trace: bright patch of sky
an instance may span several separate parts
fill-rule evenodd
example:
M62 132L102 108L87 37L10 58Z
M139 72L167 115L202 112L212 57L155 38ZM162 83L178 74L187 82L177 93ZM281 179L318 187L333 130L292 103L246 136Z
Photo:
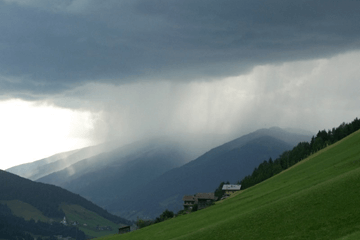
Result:
M0 122L0 144L1 148L0 157L0 168L5 169L15 165L40 159L52 155L56 153L87 146L92 144L92 139L89 138L93 128L93 123L92 114L87 111L76 111L69 109L65 109L40 103L33 103L20 100L8 100L0 102L0 111L1 115Z

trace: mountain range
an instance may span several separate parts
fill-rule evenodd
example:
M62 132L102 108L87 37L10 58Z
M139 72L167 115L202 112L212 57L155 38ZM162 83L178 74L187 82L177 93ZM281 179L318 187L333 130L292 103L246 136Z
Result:
M182 207L181 197L186 194L194 194L198 192L213 192L222 181L228 181L235 183L251 172L262 161L278 157L284 150L289 150L300 141L310 141L311 135L298 134L275 127L267 129L261 129L211 149L222 140L216 137L217 142L211 141L212 137L175 139L166 137L141 141L105 151L97 154L89 154L85 159L73 158L83 152L89 152L89 150L81 149L74 152L65 153L66 157L36 167L43 170L29 176L37 181L57 185L80 195L92 201L112 213L129 219L144 218L154 218L167 208L176 211ZM21 165L7 170L18 173L25 166ZM31 163L27 164L27 168L32 167ZM55 167L60 165L64 168ZM48 161L44 159L42 163Z
M220 183L227 181L235 183L250 173L262 162L271 158L275 158L285 151L290 149L299 142L309 140L309 136L293 134L278 128L272 128L268 129L262 129L246 135L212 149L194 160L182 166L170 170L133 192L123 199L117 199L105 207L110 211L130 219L134 219L138 216L154 218L165 209L169 209L176 211L182 209L182 197L200 192L213 192Z
M113 150L118 147L120 143L115 141L98 145L70 151L56 154L47 158L42 159L37 161L19 165L5 170L7 171L23 177L27 178L31 180L36 180L57 171L64 169L81 160L106 152Z

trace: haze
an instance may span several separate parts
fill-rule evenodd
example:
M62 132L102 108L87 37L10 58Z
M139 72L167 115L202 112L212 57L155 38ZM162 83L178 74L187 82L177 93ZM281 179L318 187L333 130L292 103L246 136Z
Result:
M142 0L104 1L80 0L55 1L37 0L0 0L0 132L0 142L3 149L0 154L0 168L4 169L25 162L33 161L59 152L117 139L125 143L160 135L217 134L235 138L260 128L276 126L304 129L313 132L338 126L342 122L348 122L359 116L360 63L360 1L351 0L287 1L264 0L258 1L213 0L201 1Z

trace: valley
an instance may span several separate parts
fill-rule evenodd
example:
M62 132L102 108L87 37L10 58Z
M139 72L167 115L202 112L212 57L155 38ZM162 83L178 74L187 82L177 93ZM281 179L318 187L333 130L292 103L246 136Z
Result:
M252 171L258 165L265 160L278 157L284 150L289 150L299 142L310 140L311 136L298 134L275 128L261 129L215 147L211 148L216 141L221 141L221 138L210 141L209 136L198 138L170 139L166 137L141 141L116 148L112 145L113 150L106 151L84 159L74 158L74 154L48 164L43 164L41 168L46 169L51 173L36 180L36 181L56 185L78 194L84 197L112 213L131 220L139 218L155 218L166 209L173 211L179 211L182 207L182 195L193 194L197 192L213 192L218 185L223 181L237 182ZM69 162L76 161L71 165L59 171L52 168L56 162ZM209 146L206 152L199 153L199 146ZM21 171L22 166L11 168L10 171ZM81 151L89 152L89 148L75 152L77 157ZM29 168L29 163L24 167Z
M345 148L351 146L348 153L356 155L356 137L357 133L338 141L359 127L359 120L355 119L351 124L343 124L329 132L320 131L308 142L302 142L310 136L291 133L279 128L262 129L225 143L208 151L192 161L188 160L190 155L183 154L184 147L180 148L176 142L160 139L131 144L78 161L61 171L53 172L39 180L47 183L34 182L3 171L2 177L8 184L3 186L3 192L0 196L4 216L11 211L14 217L23 219L34 225L60 223L73 234L78 234L89 237L99 237L116 234L119 227L130 225L135 230L134 223L125 219L154 219L166 209L176 212L182 209L182 196L202 192L214 192L220 182L230 181L234 183L246 180L245 189L197 213L187 214L137 231L141 232L163 224L189 218L208 212L215 211L219 219L226 217L215 209L239 199L246 207L235 206L242 211L230 218L238 219L246 216L248 211L258 214L259 209L274 205L274 209L280 208L274 203L289 204L284 199L294 199L300 192L313 194L312 184L318 185L325 179L316 180L313 174L314 170L311 166L299 172L292 169L299 169L308 162L313 162L319 174L334 168L325 165L336 166L338 159L334 159L335 153L341 158L347 158L344 153ZM276 170L270 179L256 184L258 171L268 171L262 167L265 163L274 165L274 167L283 169L279 175ZM73 194L62 188L48 184L58 184L85 197L106 209L104 210L79 196ZM210 216L206 216L210 226L219 224ZM255 190L269 181L273 186ZM341 142L349 138L354 140L355 144ZM283 180L272 183L273 179L284 178L279 176L288 176ZM231 215L237 212L233 207L231 211L223 210ZM302 185L298 183L305 180L310 183ZM41 165L45 167L52 166L52 163ZM331 174L326 173L324 177L330 178ZM193 226L203 226L192 222ZM334 160L323 161L329 157ZM255 193L247 196L246 192ZM170 238L167 234L164 239ZM255 180L255 185L250 183ZM256 239L249 235L251 239Z
M360 0L277 1L273 0L245 1L197 0L137 0L105 1L83 0L0 0L0 240L115 240L119 239L230 240L291 240L296 239L351 240L360 239L360 67Z

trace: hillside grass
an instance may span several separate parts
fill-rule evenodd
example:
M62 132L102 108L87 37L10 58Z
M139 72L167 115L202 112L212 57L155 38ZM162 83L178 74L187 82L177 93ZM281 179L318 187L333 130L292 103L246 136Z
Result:
M122 235L114 235L100 238L104 240L123 239L222 239L343 239L348 240L360 238L360 131L357 132L311 156L285 171L255 186L240 192L235 196L220 202L209 208L153 225L146 228Z
M64 212L66 216L68 222L78 222L77 227L82 231L88 236L95 237L99 237L107 235L114 234L118 232L119 225L112 222L102 217L97 214L82 207L77 205L62 203L60 207ZM98 230L96 226L102 227L109 226L113 230ZM86 224L86 226L83 225Z
M1 204L5 204L10 208L12 212L15 216L23 218L26 220L30 220L32 219L36 221L49 222L51 221L51 219L43 215L42 212L31 205L27 203L17 200L11 200L7 201L3 200L5 201L0 201Z
M74 205L62 203L60 207L64 212L68 223L77 221L80 224L76 226L88 236L95 237L99 237L117 233L119 228L120 224L116 224L102 217L97 214L82 207L78 205ZM8 201L0 201L1 204L6 204L10 208L12 212L15 216L23 218L28 221L32 219L36 221L49 222L55 221L59 222L63 219L51 219L43 215L40 210L27 203L17 200L12 200ZM104 227L106 226L111 227L112 230L98 230L96 226ZM83 226L85 222L86 226Z

